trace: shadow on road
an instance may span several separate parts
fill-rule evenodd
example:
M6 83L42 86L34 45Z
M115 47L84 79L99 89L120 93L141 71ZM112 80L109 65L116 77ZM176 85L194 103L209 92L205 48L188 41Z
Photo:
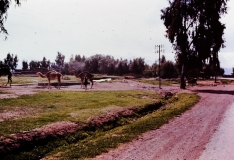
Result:
M203 93L219 94L225 94L234 95L234 91L230 91L220 90L214 90L202 89L200 90L194 90L191 92L195 92L200 93L198 92Z

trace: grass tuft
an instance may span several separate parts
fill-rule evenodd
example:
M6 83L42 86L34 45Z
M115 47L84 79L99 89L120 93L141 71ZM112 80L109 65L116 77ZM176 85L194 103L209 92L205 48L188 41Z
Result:
M159 80L153 79L142 79L138 80L139 82L144 83L155 85L159 85ZM166 86L171 86L173 84L178 84L181 82L174 80L169 81L163 80L161 80L161 85Z

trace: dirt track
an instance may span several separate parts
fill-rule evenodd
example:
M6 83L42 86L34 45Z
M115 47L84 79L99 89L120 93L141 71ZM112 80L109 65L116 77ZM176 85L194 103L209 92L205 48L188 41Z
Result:
M215 151L217 143L212 136L215 135L222 138L223 133L216 134L220 129L219 127L225 115L234 103L234 85L217 85L219 86L188 87L188 90L180 90L178 86L170 87L165 87L160 91L185 92L196 92L202 97L199 103L194 106L193 108L182 115L172 120L167 124L156 130L151 131L144 134L132 142L119 146L119 148L115 149L96 157L96 159L109 160L114 159L118 160L129 159L137 160L138 159L156 160L167 159L167 160L184 159L190 160L197 159L202 155L201 159L209 159L210 155L214 155L213 152L221 153L220 149ZM138 89L143 90L152 90L159 91L158 86L143 84L129 80L112 83L95 83L92 91L99 90L134 90ZM52 92L57 91L71 90L74 91L85 91L78 86L65 87L60 90L54 88L51 90L40 88L35 87L37 86L14 86L11 88L1 88L10 94L0 94L0 98L7 98L16 97L25 94L33 94L40 90ZM220 159L230 159L231 155L229 154L223 154L227 156ZM224 144L223 140L219 138L219 144L225 145ZM227 121L223 121L224 124ZM213 159L217 159L214 156ZM231 148L234 148L232 145Z
M203 152L205 153L201 159L209 159L212 154L216 152L216 156L217 155L222 152L222 148L219 150L215 150L216 146L216 141L209 143L214 133L218 130L226 111L229 111L232 103L234 103L234 85L218 85L220 86L200 87L191 87L189 90L192 92L196 92L202 97L199 103L194 106L193 108L182 115L172 120L167 124L163 126L159 129L151 131L142 135L136 140L127 144L123 144L116 149L112 150L109 152L96 157L96 160L112 160L110 159L121 160L129 159L140 160L144 159L151 160L174 160L178 159L180 160L185 159L190 160L199 159L199 158ZM220 158L213 157L213 159L230 159L233 155L228 154L224 154L224 157L218 157ZM206 144L214 146L208 147L206 152ZM222 138L219 143L223 143ZM228 146L233 149L234 146ZM227 132L229 131L227 128ZM220 134L217 136L221 136Z

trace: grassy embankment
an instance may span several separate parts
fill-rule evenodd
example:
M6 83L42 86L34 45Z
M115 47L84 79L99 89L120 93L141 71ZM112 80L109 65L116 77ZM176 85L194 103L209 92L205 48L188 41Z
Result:
M3 112L11 111L12 113L17 112L21 113L22 118L13 119L9 118L2 122L0 122L0 135L5 135L18 132L27 131L37 127L40 127L49 123L60 121L84 122L88 117L93 116L97 116L106 112L111 109L125 108L133 106L140 107L149 104L151 104L160 99L160 95L156 95L155 92L126 91L126 92L117 91L105 92L67 92L62 91L58 92L41 92L37 94L33 95L25 95L18 98L6 99L0 99L0 111L5 111Z
M116 147L121 143L128 142L145 132L159 127L167 122L172 118L182 113L196 103L199 99L197 95L193 94L181 94L166 101L162 96L155 93L156 92L130 91L93 92L41 92L37 94L28 96L23 96L13 99L4 99L0 100L0 110L5 112L10 111L14 112L22 111L26 113L16 119L6 119L0 123L0 135L8 136L13 133L28 131L41 126L55 122L62 121L70 121L76 123L85 123L88 117L96 117L104 114L112 110L133 107L141 108L161 101L166 107L157 110L144 116L139 113L134 113L132 117L118 119L115 126L110 124L105 126L100 127L96 130L88 130L78 131L61 138L47 142L30 150L20 152L20 153L9 155L4 158L9 159L38 159L47 156L51 158L58 157L62 159L82 159L88 157L92 157L106 151L110 148Z

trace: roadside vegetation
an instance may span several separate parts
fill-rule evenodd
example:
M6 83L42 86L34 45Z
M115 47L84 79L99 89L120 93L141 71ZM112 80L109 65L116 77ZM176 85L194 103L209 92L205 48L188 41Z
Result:
M171 86L173 84L179 84L180 82L180 81L175 79L169 80L167 80L161 79L161 85L167 86ZM141 79L136 81L138 81L138 82L150 84L155 85L159 85L159 80L153 79Z
M115 110L126 109L134 106L137 108L131 116L125 117L118 117L114 123L108 123L102 126L82 130L78 130L75 132L55 139L51 139L45 142L44 141L37 147L10 154L3 156L7 159L35 159L39 159L43 157L48 156L53 158L60 157L60 159L82 159L88 157L92 157L106 151L110 148L116 147L121 143L128 142L145 132L159 127L167 122L172 118L180 114L195 104L199 99L197 95L193 94L180 94L169 99L163 98L165 97L154 92L138 91L116 91L106 92L96 91L94 92L41 92L37 94L28 96L29 95L22 96L18 98L0 100L0 111L23 111L28 114L21 116L23 117L4 119L0 124L0 135L9 136L13 133L25 132L54 122L67 121L77 123L87 123L87 119L91 117L102 117L111 111ZM151 109L155 104L159 104L160 101L161 108L156 107L152 110L146 111L147 106L151 106Z
M234 80L227 80L224 79L220 80L222 84L234 84Z
M62 121L82 122L91 116L97 116L109 111L110 109L114 109L125 108L134 106L136 107L140 107L145 105L154 103L163 97L154 92L130 91L115 91L103 92L95 91L93 92L41 92L37 94L33 95L25 95L18 98L4 99L0 99L0 111L8 112L12 112L23 111L22 116L14 119L4 119L4 121L0 122L0 135L6 135L10 134L24 131L28 131L36 127L39 127L53 122Z
M7 92L3 91L0 90L0 94L7 94Z

